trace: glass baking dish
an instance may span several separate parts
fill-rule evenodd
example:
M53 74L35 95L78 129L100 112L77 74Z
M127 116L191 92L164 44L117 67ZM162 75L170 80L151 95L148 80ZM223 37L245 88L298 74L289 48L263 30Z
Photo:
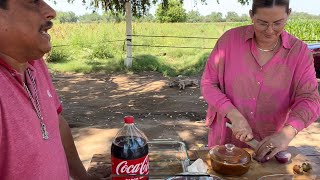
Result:
M188 156L187 149L185 143L178 141L167 139L155 139L148 142L149 152L149 164L150 162L149 171L150 179L163 179L167 177L171 177L171 176L186 172L187 167L190 163L190 160Z

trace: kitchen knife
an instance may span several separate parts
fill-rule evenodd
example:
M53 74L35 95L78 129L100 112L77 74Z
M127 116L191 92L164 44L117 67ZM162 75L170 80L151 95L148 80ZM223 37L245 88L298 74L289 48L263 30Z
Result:
M253 139L249 141L245 141L246 144L255 149L257 148L255 147L257 147L259 143L256 139ZM226 122L226 126L231 129L232 128L232 124L228 122Z
M278 152L275 156L276 160L280 163L286 163L290 161L291 157L291 153L287 151L282 151ZM253 139L249 141L245 141L246 144L255 149L257 148L255 147L257 147L259 143L256 139ZM228 122L226 122L226 126L231 129L232 128L232 124ZM264 159L259 162L265 162L268 160Z

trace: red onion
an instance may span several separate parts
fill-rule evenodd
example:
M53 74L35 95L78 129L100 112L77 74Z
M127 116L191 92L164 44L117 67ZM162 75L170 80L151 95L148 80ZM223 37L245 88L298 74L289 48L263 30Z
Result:
M286 151L282 151L278 152L275 156L275 157L278 162L283 164L289 162L291 158L291 153L290 153Z
M291 153L290 153L286 151L282 151L278 152L275 156L275 157L278 162L283 164L289 162L291 158ZM261 160L257 160L254 156L253 160L254 159L260 163L264 163L268 161L266 158L266 156L270 154L270 153L271 152L267 153L265 157L264 156Z

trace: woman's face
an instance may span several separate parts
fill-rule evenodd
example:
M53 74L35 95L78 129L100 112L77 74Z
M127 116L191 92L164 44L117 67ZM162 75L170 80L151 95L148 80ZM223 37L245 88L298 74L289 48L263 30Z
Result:
M288 14L286 11L286 7L284 6L273 6L275 7L267 8L259 8L257 9L255 14L253 16L251 10L250 12L250 16L254 24L254 28L255 32L256 40L262 43L273 43L277 40L281 33L284 29L286 23L290 12Z

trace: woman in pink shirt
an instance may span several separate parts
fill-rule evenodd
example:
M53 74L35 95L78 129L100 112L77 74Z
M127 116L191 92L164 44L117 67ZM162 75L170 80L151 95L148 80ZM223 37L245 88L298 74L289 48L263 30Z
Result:
M253 24L232 29L223 34L216 44L208 60L202 77L201 88L202 93L209 106L207 114L206 122L209 127L208 141L209 147L220 144L231 143L241 147L247 147L244 142L254 138L260 141L255 153L258 160L269 159L279 152L287 149L288 145L298 132L307 127L319 117L319 97L318 86L313 63L313 58L305 43L284 31L285 26L291 11L289 7L289 0L254 0L250 14ZM232 123L232 130L226 128L226 122Z

